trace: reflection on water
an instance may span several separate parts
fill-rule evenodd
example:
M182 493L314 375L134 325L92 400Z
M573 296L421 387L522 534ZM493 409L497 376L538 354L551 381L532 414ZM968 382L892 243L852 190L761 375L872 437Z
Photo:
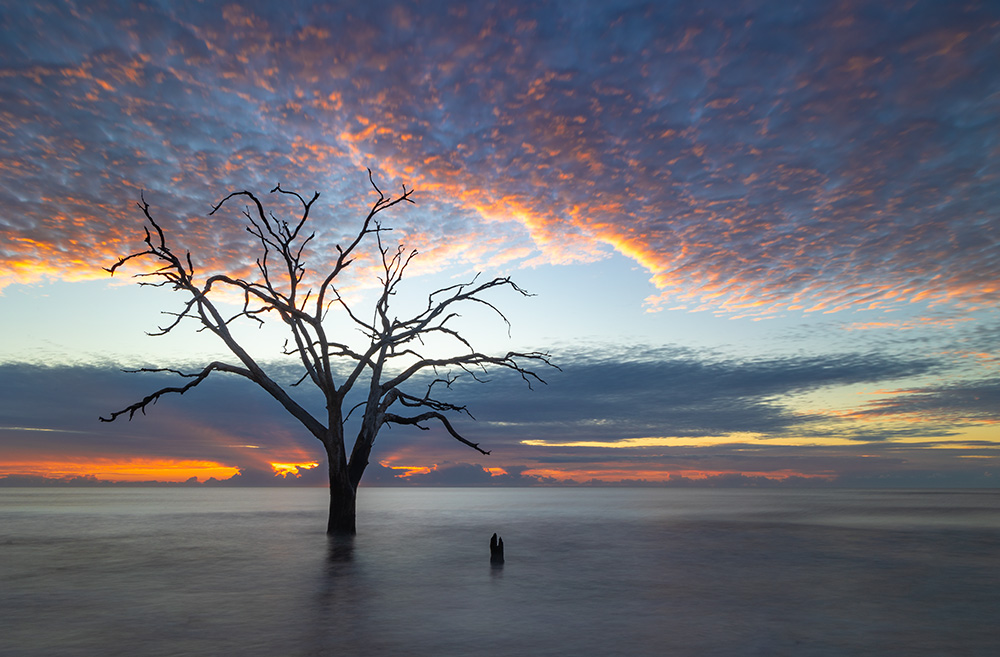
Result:
M336 564L352 561L354 552L354 536L333 535L327 537L327 559L333 568Z
M473 655L994 655L1000 638L994 625L1000 606L1000 491L714 491L646 489L364 489L359 500L359 535L353 539L326 538L324 490L68 489L0 489L0 655ZM489 540L495 530L505 538L504 568L491 568Z

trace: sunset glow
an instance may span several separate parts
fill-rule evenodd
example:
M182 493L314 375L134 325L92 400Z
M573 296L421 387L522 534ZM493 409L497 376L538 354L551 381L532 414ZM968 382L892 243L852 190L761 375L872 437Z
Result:
M290 475L296 477L300 476L300 470L310 470L319 466L319 462L297 463L272 463L270 465L274 471L275 475L280 476Z
M381 465L394 471L399 471L396 477L401 479L405 479L417 475L427 474L434 471L437 467L436 465L426 466L416 466L394 465L382 460Z
M194 478L200 482L212 478L223 480L238 474L238 468L208 461L132 458L128 459L100 459L67 461L49 460L42 462L6 462L0 465L0 476L17 476L44 477L63 480L79 477L92 477L98 480L112 482L148 482L152 481L181 482Z

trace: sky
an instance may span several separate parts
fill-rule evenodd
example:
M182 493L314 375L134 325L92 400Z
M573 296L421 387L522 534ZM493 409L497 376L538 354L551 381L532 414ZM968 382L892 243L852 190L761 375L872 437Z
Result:
M97 421L177 379L121 371L141 366L195 370L213 359L235 360L192 323L151 338L183 301L168 290L137 286L138 264L110 276L103 268L142 248L142 198L178 250L189 251L198 272L251 273L256 256L236 204L207 215L231 191L251 190L279 217L297 217L293 198L267 194L275 185L320 197L311 213L310 275L322 275L375 198L367 173L390 195L414 188L414 201L381 214L391 240L420 251L393 306L405 315L435 289L480 277L509 276L534 296L490 295L512 325L478 309L463 315L461 330L480 351L545 350L560 369L539 368L545 386L493 371L485 384L459 378L451 394L475 416L452 418L459 431L492 452L485 457L438 431L393 426L379 434L364 485L588 485L908 487L996 487L1000 477L1000 5L990 2L853 1L557 2L1 2L0 16L0 485L181 483L192 485L323 485L323 447L250 382L218 374L184 396L166 397L135 420ZM257 358L292 381L294 364L281 356L281 327L236 329ZM369 253L352 266L340 285L357 308L371 303L376 273ZM309 408L323 407L320 396L301 387L293 393Z

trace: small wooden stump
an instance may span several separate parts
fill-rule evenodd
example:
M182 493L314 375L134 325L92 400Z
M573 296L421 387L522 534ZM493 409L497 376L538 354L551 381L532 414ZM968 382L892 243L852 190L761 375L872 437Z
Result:
M490 563L493 565L504 565L504 548L502 539L495 532L492 536L490 543Z

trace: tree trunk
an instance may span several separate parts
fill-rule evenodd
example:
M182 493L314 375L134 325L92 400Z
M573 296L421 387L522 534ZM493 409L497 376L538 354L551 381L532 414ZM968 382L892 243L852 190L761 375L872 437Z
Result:
M330 483L330 501L327 534L355 535L356 531L356 489L351 485L346 476L336 478L331 470Z
M352 535L356 534L356 485L352 484L342 446L340 450L327 450L329 473L329 483L330 501L327 534Z
M345 491L331 488L330 504L327 533L333 535L356 535L356 491L349 489Z

